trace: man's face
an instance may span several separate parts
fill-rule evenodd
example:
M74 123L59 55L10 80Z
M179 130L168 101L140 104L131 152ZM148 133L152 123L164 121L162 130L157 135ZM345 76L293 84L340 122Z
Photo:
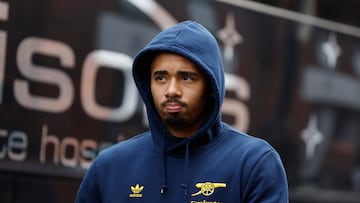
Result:
M207 99L209 97L206 86L206 79L204 74L189 60L179 55L168 53L161 53L154 58L151 68L151 91L156 109L167 128L174 137L189 137L199 128L204 119Z

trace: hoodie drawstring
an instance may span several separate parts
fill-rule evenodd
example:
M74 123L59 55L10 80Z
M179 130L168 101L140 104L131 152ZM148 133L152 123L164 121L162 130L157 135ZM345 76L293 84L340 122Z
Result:
M189 151L190 141L186 143L185 158L184 168L183 173L183 178L182 182L180 186L184 189L184 195L186 196L188 195L187 186L188 173L189 157Z
M182 182L180 185L181 187L184 191L184 195L187 196L188 194L188 189L187 185L188 181L188 174L189 160L190 142L189 140L186 144L185 149L185 159L183 173ZM167 169L166 164L167 166L166 159L166 149L165 145L166 139L164 135L163 140L163 144L162 149L163 147L162 160L162 185L160 189L160 193L163 194L165 194L168 188L167 183Z
M165 143L166 137L165 139L165 135L164 133L163 140L163 144L162 149L163 147L162 158L162 185L160 191L161 194L164 194L167 190L168 186L167 188L167 177L166 160L166 156Z

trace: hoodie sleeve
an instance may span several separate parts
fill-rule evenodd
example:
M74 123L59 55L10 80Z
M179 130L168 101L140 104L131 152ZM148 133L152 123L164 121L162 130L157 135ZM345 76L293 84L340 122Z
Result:
M84 177L80 186L77 192L75 203L101 203L100 192L99 194L98 184L97 180L98 180L96 172L96 166L95 162L94 162L89 169Z
M278 154L275 150L271 150L266 153L258 160L250 174L246 195L245 194L246 199L245 202L252 203L285 203L289 202L288 197L288 187L286 175L283 165Z

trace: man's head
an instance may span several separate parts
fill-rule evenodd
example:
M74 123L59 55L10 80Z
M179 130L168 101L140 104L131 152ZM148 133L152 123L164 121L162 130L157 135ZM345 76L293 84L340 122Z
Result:
M200 126L206 115L206 110L209 94L210 96L207 86L207 80L204 74L194 63L182 56L175 54L164 52L158 54L154 59L151 66L150 81L151 91L155 107L168 130L176 137L187 137L193 134Z
M197 139L198 135L206 133L211 128L220 126L221 116L221 106L225 95L224 74L220 51L216 40L212 34L203 26L195 22L189 21L185 21L163 31L158 34L135 56L133 66L133 75L140 94L146 106L150 129L153 133L154 137L156 143L162 143L163 139L162 135L166 129L172 134L178 137L187 137L191 136L191 139ZM155 83L167 78L165 77L176 77L181 78L176 85L179 88L180 81L184 82L181 87L181 91L169 94L164 92L169 91L163 83ZM201 82L197 81L195 87L187 88L186 83L190 77L195 76L201 78ZM179 130L187 128L187 131L180 132Z

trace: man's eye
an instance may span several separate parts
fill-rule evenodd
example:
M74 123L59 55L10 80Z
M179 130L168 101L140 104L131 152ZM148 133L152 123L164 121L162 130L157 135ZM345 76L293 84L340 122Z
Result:
M191 77L188 75L184 75L183 78L183 80L188 81L186 80L191 80Z
M161 76L156 76L155 79L157 81L164 81L165 79L165 77Z

